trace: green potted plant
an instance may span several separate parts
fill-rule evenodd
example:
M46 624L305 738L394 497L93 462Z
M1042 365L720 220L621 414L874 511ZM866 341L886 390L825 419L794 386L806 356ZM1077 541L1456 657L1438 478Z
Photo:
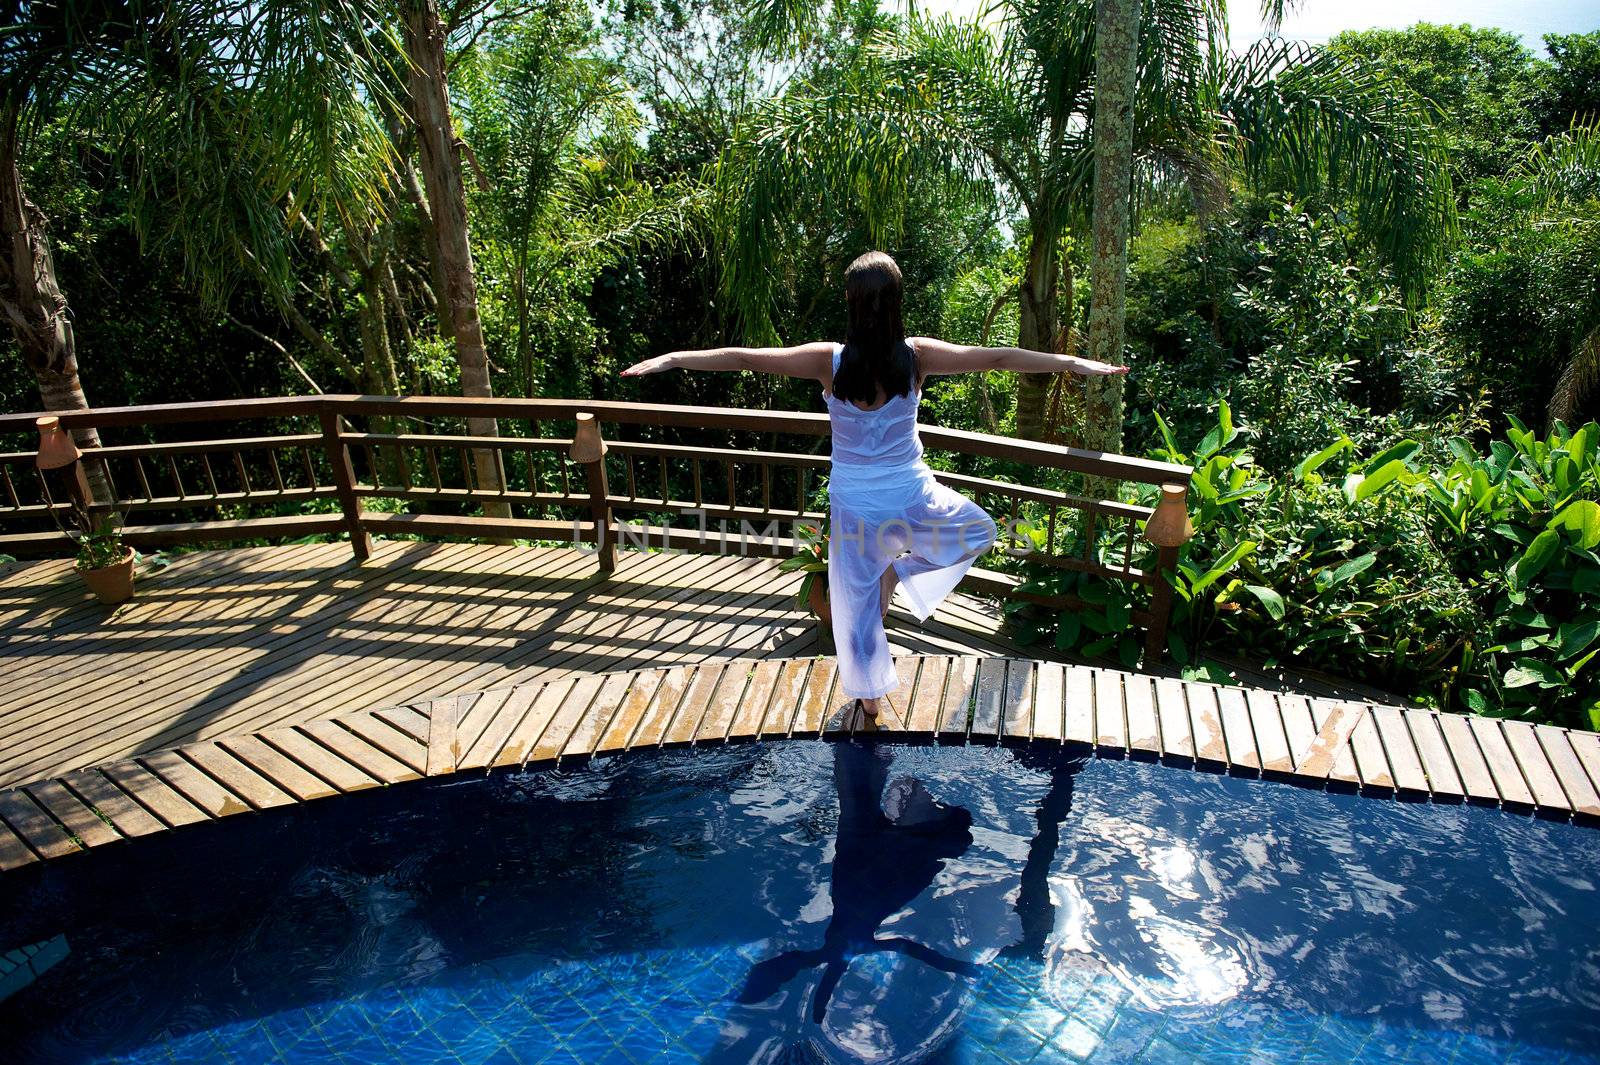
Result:
M825 521L822 526L804 525L796 527L800 544L795 554L780 563L779 569L784 572L801 571L804 575L797 592L796 601L798 606L806 608L824 624L831 624L831 611L828 595L827 564L828 558L828 539L827 526Z
M89 588L101 602L110 605L122 603L131 598L133 593L135 551L123 542L120 525L113 516L105 516L79 538L75 567Z

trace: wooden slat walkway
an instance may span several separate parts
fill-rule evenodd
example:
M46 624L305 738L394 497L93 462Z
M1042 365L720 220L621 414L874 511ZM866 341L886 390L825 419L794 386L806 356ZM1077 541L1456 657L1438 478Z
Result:
M9 870L166 829L427 777L541 766L641 749L847 735L849 722L832 660L817 657L715 661L604 674L567 673L527 683L270 728L137 756L0 791L0 869ZM1459 800L1462 794L1514 807L1600 819L1600 737L1559 728L1229 688L1080 666L1013 658L917 655L899 660L905 687L893 696L886 737L922 741L1053 746L1075 743L1115 757L1126 754L1315 784L1345 782L1375 792Z
M254 733L384 705L419 702L536 680L736 657L790 657L818 651L815 623L793 605L800 575L781 573L770 559L622 551L611 579L600 579L593 556L570 548L522 548L470 543L379 541L371 563L355 565L347 544L333 543L210 551L181 555L163 569L140 572L136 598L113 611L94 602L65 560L0 566L0 788L205 739ZM891 616L891 644L896 653L1018 655L1022 650L1000 635L1000 611L987 602L958 594L923 626L899 611Z

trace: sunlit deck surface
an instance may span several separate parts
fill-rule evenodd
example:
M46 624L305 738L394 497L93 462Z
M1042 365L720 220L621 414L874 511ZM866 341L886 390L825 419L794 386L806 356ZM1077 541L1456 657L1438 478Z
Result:
M167 567L140 571L135 599L115 609L96 604L65 560L13 564L0 571L0 788L186 742L536 680L725 658L795 657L819 653L815 621L794 605L800 574L779 572L773 559L622 550L612 576L601 579L593 555L567 547L533 548L481 544L377 541L373 559L358 567L343 543L217 550L177 555ZM957 594L924 626L896 611L889 626L895 653L1018 655L1025 652L999 634L1000 610L987 601Z
M387 541L361 566L337 543L195 552L140 574L137 598L115 610L93 603L66 561L9 564L0 576L0 870L190 823L429 776L527 766L658 746L826 735L843 705L831 659L820 655L815 622L793 604L799 574L780 573L773 559L624 551L609 578L598 574L593 556L573 549ZM924 625L896 612L889 627L905 685L894 701L897 735L941 742L1066 743L1111 756L1144 756L1220 770L1443 800L1481 801L1560 815L1600 816L1600 739L1593 733L1388 707L1345 691L1287 690L1260 677L1252 687L1224 687L1055 661L1048 649L1009 643L994 604L958 594Z

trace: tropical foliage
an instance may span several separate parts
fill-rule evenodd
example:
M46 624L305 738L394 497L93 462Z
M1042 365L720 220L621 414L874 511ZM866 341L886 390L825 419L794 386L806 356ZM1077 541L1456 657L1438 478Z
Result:
M817 402L805 384L735 375L670 375L639 385L614 371L660 350L839 336L838 274L865 246L885 246L906 268L909 328L962 341L1083 351L1091 319L1091 278L1097 40L1093 0L999 0L985 18L927 17L862 0L666 0L611 4L154 0L75 2L12 4L0 29L0 260L0 394L10 410L315 391L552 395L802 408ZM942 425L1116 447L1194 463L1196 539L1181 552L1170 651L1189 669L1212 672L1224 654L1363 678L1428 705L1595 724L1597 446L1600 372L1600 33L1552 35L1532 48L1498 29L1428 26L1342 34L1325 46L1229 43L1221 4L1145 0L1135 55L1125 333L1117 354L1132 367L1120 409L1065 382L996 372L934 382L922 413ZM1054 573L1028 576L1099 609L1015 619L1043 639L1114 660L1140 653L1128 599L1104 585ZM442 35L442 62L422 65L431 26Z

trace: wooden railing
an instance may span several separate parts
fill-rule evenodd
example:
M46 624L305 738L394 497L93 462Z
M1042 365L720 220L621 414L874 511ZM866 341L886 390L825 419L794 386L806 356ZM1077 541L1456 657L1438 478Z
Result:
M83 455L125 518L124 538L139 547L343 533L361 561L369 557L371 534L593 543L601 569L612 568L616 544L783 557L796 549L794 523L823 521L828 418L822 414L559 399L481 399L327 395L57 412L65 428L97 428L105 445ZM939 480L978 499L1002 526L997 553L1149 588L1149 605L1132 614L1148 631L1147 650L1159 655L1165 636L1177 547L1154 548L1139 533L1152 508L1084 495L1084 484L1115 482L1188 486L1189 467L943 428L922 427L922 441ZM34 467L36 414L0 415L0 440L12 443L0 456L0 551L22 556L65 553L71 543L56 525L67 509L61 490ZM1081 604L1074 597L1029 593L1015 574L983 568L980 560L965 584L975 590L1063 609ZM502 431L527 430L527 434L478 437L455 432L469 416L499 418ZM151 442L154 437L211 430L219 422L233 435ZM486 451L498 476L488 482L473 459ZM141 442L110 443L125 434Z

